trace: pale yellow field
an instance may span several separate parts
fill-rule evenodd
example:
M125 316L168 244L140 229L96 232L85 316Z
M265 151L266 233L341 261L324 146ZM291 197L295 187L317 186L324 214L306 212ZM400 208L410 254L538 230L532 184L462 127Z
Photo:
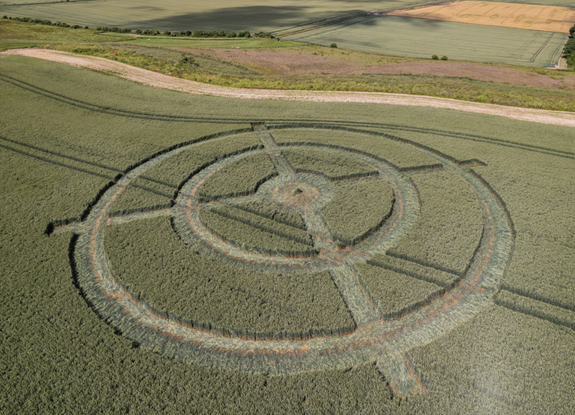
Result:
M566 33L575 23L575 8L521 4L516 4L480 1L464 1L454 3L420 8L409 10L400 10L389 13L389 15L421 18L465 23L494 26Z

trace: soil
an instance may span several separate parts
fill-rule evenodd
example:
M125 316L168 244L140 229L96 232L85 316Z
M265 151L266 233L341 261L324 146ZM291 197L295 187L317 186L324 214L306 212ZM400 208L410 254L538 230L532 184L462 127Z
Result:
M512 107L462 101L451 99L412 95L367 92L278 90L262 89L241 89L204 84L161 74L98 57L74 55L70 53L43 49L13 49L0 53L6 55L19 55L44 59L113 74L119 77L154 87L170 89L198 95L208 95L233 98L248 99L265 99L290 100L316 102L346 102L371 103L442 108L507 117L508 118L542 123L575 127L575 113Z
M575 76L548 76L526 71L508 68L469 63L462 63L445 61L431 62L409 62L373 65L362 62L333 57L301 53L288 50L274 51L264 51L225 49L185 49L190 53L207 56L220 60L244 66L266 74L283 75L330 74L344 75L349 74L406 74L464 78L532 87L536 87L556 89L575 89Z

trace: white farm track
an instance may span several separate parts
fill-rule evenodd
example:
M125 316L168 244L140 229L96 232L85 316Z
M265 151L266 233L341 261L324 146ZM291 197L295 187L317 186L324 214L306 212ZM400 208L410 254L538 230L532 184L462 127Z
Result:
M401 94L366 92L334 91L313 91L233 88L206 84L173 77L161 74L103 58L77 55L65 52L45 49L15 49L1 52L2 55L18 55L43 59L112 74L118 77L155 87L179 91L195 95L206 95L231 98L248 99L266 99L317 102L341 102L383 104L441 108L469 112L500 116L512 119L541 123L575 127L575 113L568 112L533 109L470 102L444 98Z

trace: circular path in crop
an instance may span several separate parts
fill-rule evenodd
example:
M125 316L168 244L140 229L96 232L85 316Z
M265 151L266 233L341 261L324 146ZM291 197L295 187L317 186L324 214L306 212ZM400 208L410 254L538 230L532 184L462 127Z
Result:
M98 314L124 335L148 349L179 360L217 368L258 373L280 374L345 367L374 361L396 395L407 396L424 390L416 369L405 353L414 347L427 344L467 320L493 302L511 252L514 237L511 221L503 202L473 168L483 164L477 160L457 160L426 147L389 135L328 125L300 126L269 126L254 123L249 130L217 134L183 143L151 156L131 168L106 187L79 223L74 223L73 265L80 288ZM113 271L104 243L106 227L158 216L169 216L175 233L193 252L204 253L239 268L280 271L288 275L327 271L353 320L353 326L320 333L260 333L215 326L209 321L197 324L159 310L132 292ZM441 191L434 184L437 173L454 179L475 199L481 230L461 272L450 271L402 254L401 243L409 237L427 238L433 246L434 236L420 230L437 219L430 215L428 195ZM111 205L135 179L181 153L214 141L234 140L240 134L253 134L260 144L219 156L194 171L180 184L170 206L144 208L120 215L111 215ZM390 308L380 300L382 291L366 269L384 272L394 278L416 279L435 288L419 299L409 299L400 283L398 296L406 296L399 308ZM263 176L253 185L246 187L243 178L233 170L247 163ZM276 220L274 215L264 218L248 206L257 206L300 219L300 225ZM353 194L362 183L376 186L377 192ZM357 202L351 212L342 201ZM372 212L362 211L362 196ZM218 187L237 189L217 194ZM250 235L237 230L248 225Z

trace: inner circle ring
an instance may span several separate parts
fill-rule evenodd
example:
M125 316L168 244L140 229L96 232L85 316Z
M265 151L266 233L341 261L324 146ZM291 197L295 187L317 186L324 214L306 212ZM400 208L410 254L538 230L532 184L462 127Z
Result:
M173 358L206 366L243 371L276 374L349 367L353 365L377 360L391 349L403 351L428 343L470 318L492 302L493 296L497 293L513 244L512 226L502 201L481 178L470 169L463 169L455 162L431 150L423 150L405 140L402 144L416 151L423 151L440 162L444 168L456 172L474 189L481 206L484 219L483 235L479 246L464 277L451 289L428 304L398 319L380 319L349 333L300 339L267 339L259 340L239 335L229 336L205 327L198 327L165 315L132 294L113 274L104 247L104 229L109 219L108 212L113 201L135 178L154 165L194 145L199 141L195 141L155 155L128 171L104 190L82 222L73 241L74 263L78 283L87 299L102 318L129 338L152 350ZM394 139L387 135L369 132L383 139ZM329 126L333 130L350 130ZM231 133L213 139L227 138ZM368 132L354 130L358 135Z
M329 152L343 152L374 167L382 180L387 180L393 187L395 201L391 215L374 234L357 244L342 250L335 248L329 251L322 251L316 256L295 257L247 251L216 236L204 225L200 218L201 203L198 195L201 185L214 173L226 165L266 151L261 149L250 151L223 159L196 174L181 187L174 208L174 226L179 236L189 245L194 245L201 241L207 243L211 249L215 249L240 263L257 263L264 266L289 268L294 273L299 269L308 272L310 267L317 271L331 268L341 263L364 262L377 253L382 253L399 242L400 238L412 227L418 216L420 203L416 189L410 180L388 164L375 158L346 149L340 149L320 149ZM265 200L272 200L274 191L279 185L304 180L322 186L321 180L326 181L317 175L306 173L295 173L273 178L263 183L257 193ZM331 195L323 194L314 205L325 204ZM289 149L305 149L305 146L289 146ZM332 189L328 188L325 193L331 193Z

